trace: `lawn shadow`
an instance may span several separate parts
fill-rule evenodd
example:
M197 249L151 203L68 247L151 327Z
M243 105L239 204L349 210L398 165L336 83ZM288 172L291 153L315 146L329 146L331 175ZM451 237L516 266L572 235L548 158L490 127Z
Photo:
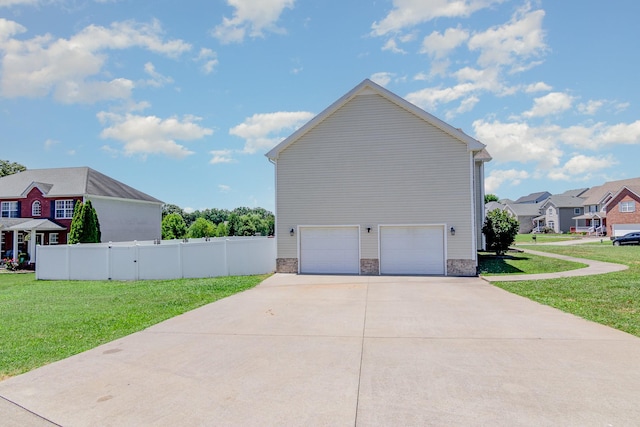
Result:
M479 266L480 274L511 274L524 273L524 271L510 264L509 261L525 261L529 259L529 257L521 255L517 256L507 255L499 255L501 256L485 254L479 254Z

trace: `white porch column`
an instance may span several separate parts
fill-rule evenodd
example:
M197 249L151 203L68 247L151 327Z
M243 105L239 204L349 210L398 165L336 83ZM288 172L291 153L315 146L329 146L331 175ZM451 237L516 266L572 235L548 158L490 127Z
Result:
M35 263L36 253L36 229L31 229L33 230L29 230L30 239L29 240L29 252L28 250L30 257L29 264Z
M17 261L18 259L18 230L13 230L13 251L12 258Z

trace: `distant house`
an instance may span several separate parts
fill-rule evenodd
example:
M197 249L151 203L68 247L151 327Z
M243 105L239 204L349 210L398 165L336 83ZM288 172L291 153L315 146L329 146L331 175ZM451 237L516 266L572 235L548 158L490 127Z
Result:
M537 203L507 203L504 208L509 214L517 219L519 223L519 228L518 233L524 234L533 232L534 226L534 219L540 215L540 205Z
M477 251L483 245L481 231L484 215L484 163L491 159L483 144L373 82L366 79L266 154L275 165L276 196L277 271L290 273L475 275L477 271Z
M575 227L579 230L594 235L614 235L614 228L619 233L628 228L635 228L636 221L634 215L622 215L614 214L613 222L608 219L609 213L615 211L615 207L625 210L632 209L635 205L635 200L631 193L640 194L640 178L630 179L606 182L602 185L590 188L580 196L584 198L583 207L584 211L582 215L578 215L573 218L576 224L581 220L585 220L585 227ZM621 191L626 187L630 193ZM617 205L614 203L621 203L628 202L621 205Z
M538 192L529 194L529 195L518 198L514 203L519 204L533 204L540 203L544 201L552 194L546 191L541 191L543 192Z
M102 241L123 241L155 239L161 237L161 216L163 202L88 167L75 168L33 169L0 178L0 253L3 258L9 256L17 258L19 253L27 254L31 261L35 260L35 245L66 244L75 205L79 201L90 200L97 213L101 228Z
M576 227L583 227L587 225L585 219L579 220L575 220L574 218L583 214L583 208L584 198L579 197L588 189L584 188L582 189L570 190L564 193L550 196L540 205L541 216L534 219L537 231L541 231L544 227L552 230L556 233L566 233L576 231Z
M607 203L605 207L607 214L607 231L609 236L616 237L632 232L640 232L640 186L633 186L634 189L624 185Z

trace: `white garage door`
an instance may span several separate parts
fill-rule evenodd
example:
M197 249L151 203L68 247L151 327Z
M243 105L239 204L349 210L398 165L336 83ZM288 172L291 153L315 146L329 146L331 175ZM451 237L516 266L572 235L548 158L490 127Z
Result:
M445 275L444 246L444 232L442 226L380 226L380 274L432 275Z
M300 227L300 273L329 274L359 274L360 269L359 260L359 232L358 227Z
M640 224L614 224L612 225L613 233L613 237L619 237L631 232L640 232Z

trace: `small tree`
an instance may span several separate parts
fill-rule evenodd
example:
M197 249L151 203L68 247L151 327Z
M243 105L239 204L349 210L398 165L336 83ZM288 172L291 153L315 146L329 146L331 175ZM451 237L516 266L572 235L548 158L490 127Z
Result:
M185 221L181 215L177 213L170 213L163 218L161 225L162 239L168 240L173 239L180 239L185 237L187 230L186 226Z
M10 162L6 160L0 160L0 177L10 175L26 170L25 166L15 162Z
M90 201L85 203L78 201L75 205L68 241L69 244L82 243L99 243L101 238L101 232L97 214Z
M228 232L227 225L223 222L221 222L217 225L216 230L216 236L219 237L224 237L228 236Z
M519 229L519 222L505 211L496 208L495 210L488 212L483 226L482 231L486 237L487 249L496 252L496 255L503 255L509 247L514 241Z
M214 237L216 234L216 226L210 221L202 217L196 219L194 223L189 227L188 232L188 237L193 238Z
M484 195L484 203L486 204L493 201L494 202L498 202L499 200L498 196L494 194L490 194L490 193Z

